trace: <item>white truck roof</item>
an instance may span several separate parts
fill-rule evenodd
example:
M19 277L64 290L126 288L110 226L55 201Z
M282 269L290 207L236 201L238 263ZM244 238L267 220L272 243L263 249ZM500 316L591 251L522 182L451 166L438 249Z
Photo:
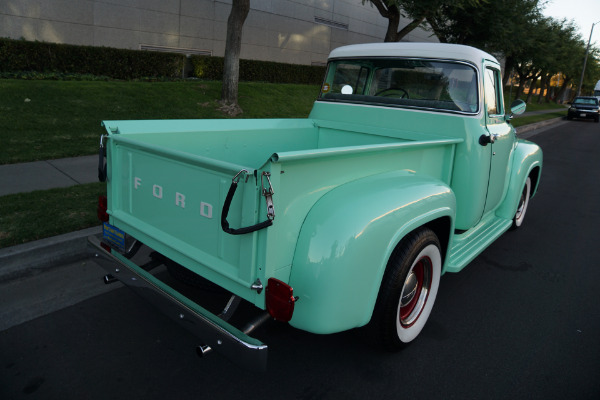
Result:
M437 43L403 42L397 42L395 43L377 43L350 45L337 48L330 52L329 59L344 58L367 57L398 57L421 58L429 58L451 60L469 61L477 66L485 59L499 64L495 57L481 50L469 46L453 44Z

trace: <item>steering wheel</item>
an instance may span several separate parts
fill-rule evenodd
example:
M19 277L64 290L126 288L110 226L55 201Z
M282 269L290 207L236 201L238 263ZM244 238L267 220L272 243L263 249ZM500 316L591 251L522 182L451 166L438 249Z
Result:
M403 92L403 94L398 98L409 98L409 95L407 91L401 88L397 87L391 87L379 91L375 93L375 96L380 96L385 97L396 96L397 98L398 93L392 93L384 94L385 92L398 91Z

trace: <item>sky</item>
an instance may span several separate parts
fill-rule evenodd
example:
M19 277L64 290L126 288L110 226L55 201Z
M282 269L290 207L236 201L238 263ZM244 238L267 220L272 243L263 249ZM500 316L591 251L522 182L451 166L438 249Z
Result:
M593 24L600 21L600 0L549 0L543 12L547 16L549 16L559 20L565 18L569 20L574 20L575 24L579 27L579 31L586 44L590 37L590 32ZM594 26L591 42L597 47L600 48L600 22Z

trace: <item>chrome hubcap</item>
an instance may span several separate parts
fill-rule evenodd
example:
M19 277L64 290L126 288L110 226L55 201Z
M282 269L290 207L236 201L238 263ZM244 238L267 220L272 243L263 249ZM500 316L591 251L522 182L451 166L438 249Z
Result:
M404 307L410 303L413 299L417 291L418 285L418 279L412 270L407 277L404 284L403 294L401 302L401 307Z
M432 281L432 260L428 257L424 257L417 261L407 276L403 285L400 302L399 319L402 326L407 327L411 326L416 322L424 308L428 297Z

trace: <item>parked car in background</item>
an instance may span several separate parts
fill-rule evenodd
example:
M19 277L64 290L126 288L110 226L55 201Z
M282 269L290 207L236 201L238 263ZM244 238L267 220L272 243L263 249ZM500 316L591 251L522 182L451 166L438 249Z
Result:
M599 102L598 98L591 96L577 96L573 101L570 108L568 110L567 119L572 120L573 118L594 119L595 122L599 122L600 118L599 108L600 108Z

